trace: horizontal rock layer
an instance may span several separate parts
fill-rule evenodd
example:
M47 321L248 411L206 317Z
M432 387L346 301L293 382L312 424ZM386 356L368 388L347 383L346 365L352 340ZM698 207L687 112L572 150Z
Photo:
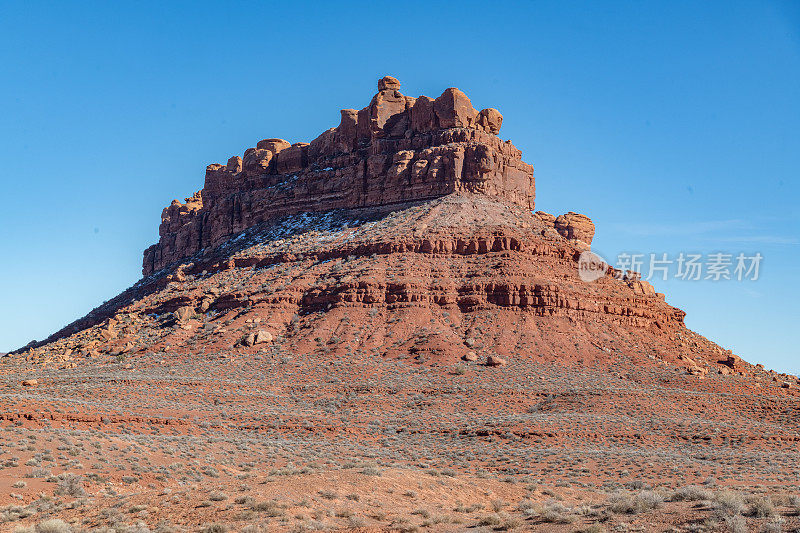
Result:
M271 218L298 213L362 207L380 206L430 199L458 192L481 193L530 210L534 205L533 167L521 160L521 152L510 143L497 137L503 119L496 109L475 110L464 93L454 88L448 89L436 100L423 96L413 98L401 95L397 79L386 77L379 81L379 91L368 106L360 110L342 110L340 126L326 131L310 143L290 143L280 139L265 139L239 157L231 157L226 165L214 164L207 166L204 188L182 202L176 200L162 212L159 242L144 251L143 272L145 276L204 248L222 243L230 236Z

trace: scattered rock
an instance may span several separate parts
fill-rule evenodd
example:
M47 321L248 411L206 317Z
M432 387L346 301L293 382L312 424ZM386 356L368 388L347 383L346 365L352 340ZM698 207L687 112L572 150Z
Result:
M465 361L469 361L473 362L478 360L478 355L474 352L468 352L461 358Z
M491 355L487 357L486 365L493 367L504 366L508 363L506 360L497 356Z
M26 379L21 382L21 385L25 387L33 387L38 386L39 383L37 379Z
M254 344L268 343L273 341L273 335L269 332L265 330L258 330L254 337Z
M190 306L184 306L177 309L174 313L175 319L180 323L184 323L188 321L194 314L194 308Z
M707 369L696 364L692 364L686 368L687 374L701 377L705 377L708 373Z
M256 333L252 332L243 337L241 340L241 344L248 347L253 346L255 343Z
M742 362L740 358L729 350L725 352L725 356L719 363L726 366L735 371L741 370L742 366Z

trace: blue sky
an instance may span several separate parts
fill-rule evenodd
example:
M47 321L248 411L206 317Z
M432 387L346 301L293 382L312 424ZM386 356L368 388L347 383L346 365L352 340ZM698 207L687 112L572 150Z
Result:
M374 93L376 80L387 73L400 78L404 94L436 96L452 85L466 91L476 108L497 107L506 117L500 137L511 139L536 170L537 208L556 214L571 210L588 214L597 225L594 249L613 262L618 253L759 252L764 256L759 281L655 281L669 302L687 311L687 325L747 359L782 371L800 372L800 291L798 285L800 222L800 4L793 2L589 2L459 3L393 2L279 4L190 2L71 3L9 2L0 3L0 61L4 73L0 91L0 154L4 207L0 212L0 352L43 338L139 279L142 249L156 241L160 211L171 199L187 197L202 186L205 165L239 154L266 136L306 142L339 121L338 109L364 107Z

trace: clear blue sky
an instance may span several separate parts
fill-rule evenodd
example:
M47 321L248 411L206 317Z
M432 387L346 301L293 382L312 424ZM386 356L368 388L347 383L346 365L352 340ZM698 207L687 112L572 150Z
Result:
M512 140L536 168L537 208L556 214L571 210L588 214L598 226L594 248L609 259L621 252L761 252L764 258L758 282L655 282L671 303L687 311L687 325L750 360L784 371L800 372L800 209L800 2L461 2L444 5L425 2L303 3L213 3L193 2L1 3L0 62L0 147L3 208L0 212L0 352L43 338L139 279L142 249L156 241L160 212L171 199L186 197L202 186L205 166L240 153L266 136L306 142L338 122L340 108L361 108L371 99L377 78L388 73L401 79L404 94L436 96L449 85L464 89L477 108L496 107L506 116L501 135Z

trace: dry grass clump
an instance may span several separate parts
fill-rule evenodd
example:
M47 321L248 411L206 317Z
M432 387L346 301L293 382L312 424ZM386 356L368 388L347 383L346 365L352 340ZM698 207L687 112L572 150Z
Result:
M607 529L601 524L595 523L577 531L576 533L606 533Z
M531 505L530 502L523 502L518 506L523 512L526 517L533 518L537 518L543 522L548 523L566 524L574 522L577 518L577 512L575 509L555 500L549 500L542 505Z
M484 504L477 503L469 505L464 504L459 502L457 506L454 509L455 512L464 513L471 513L475 512L484 508Z
M753 517L760 518L766 518L774 516L777 514L775 507L772 501L769 497L754 497L749 499L746 514Z
M64 521L60 519L49 519L39 522L35 527L19 528L15 529L15 533L72 533L72 527Z
M502 519L498 514L488 515L483 517L479 520L478 525L484 527L494 527L498 526L502 523Z
M10 505L0 509L0 524L19 520L31 516L35 512L31 510L17 505Z
M800 515L800 496L796 495L791 495L788 500L788 505L793 511L796 515Z
M252 510L260 513L264 514L269 517L277 517L284 516L285 512L284 510L284 506L280 504L274 500L269 500L271 501L259 502L252 506Z
M209 495L209 500L217 502L226 500L228 497L227 495L220 491L212 491Z
M713 492L697 485L688 485L677 489L669 496L669 501L694 501L713 500Z
M59 495L78 497L86 495L83 485L83 478L84 477L72 474L66 474L62 475L58 475L59 479L54 494Z
M611 511L618 514L637 514L649 511L658 508L663 502L663 497L659 493L649 490L644 490L635 495L621 494L613 495L609 500L609 506Z
M744 508L744 501L742 497L738 492L726 490L719 492L714 495L713 504L715 510L719 513L726 516L740 515Z
M211 523L213 524L208 524L204 526L201 530L202 533L227 533L228 529L225 525L218 523Z
M748 533L748 528L745 520L742 516L738 515L733 515L725 517L725 522L728 529L731 533Z

